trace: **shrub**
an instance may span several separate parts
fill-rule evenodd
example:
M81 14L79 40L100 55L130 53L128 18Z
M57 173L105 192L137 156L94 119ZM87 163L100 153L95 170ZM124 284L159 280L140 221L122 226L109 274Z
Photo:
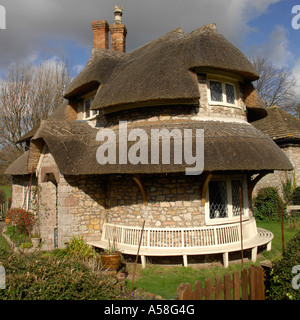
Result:
M23 209L17 208L13 209L11 209L6 212L6 217L10 219L11 219L11 223L16 226L19 231L29 234L31 231L36 221L36 220L33 213L29 211Z
M259 220L275 220L279 218L280 218L281 212L281 206L284 206L277 189L273 187L267 187L259 190L257 197L253 199L254 208L253 213L255 217Z
M300 300L300 289L297 290L292 287L292 280L296 275L292 273L292 268L297 265L300 265L300 231L288 243L282 258L274 261L273 266L271 273L270 285L270 289L266 296L267 300Z
M30 242L30 238L28 234L25 234L19 230L16 226L10 225L6 227L6 229L5 233L17 247L19 247L25 242Z
M2 204L6 202L6 195L4 191L5 190L0 189L0 204Z
M0 290L0 300L117 300L126 299L127 295L119 290L115 284L116 280L112 277L106 276L92 272L82 261L64 258L58 258L53 256L40 254L22 255L9 253L0 257L0 261L5 268L6 274L6 290Z
M88 261L92 259L100 260L100 256L97 253L94 248L86 244L82 238L78 238L74 236L73 236L72 240L67 244L66 249L66 253L67 257L72 258L78 258L84 261Z

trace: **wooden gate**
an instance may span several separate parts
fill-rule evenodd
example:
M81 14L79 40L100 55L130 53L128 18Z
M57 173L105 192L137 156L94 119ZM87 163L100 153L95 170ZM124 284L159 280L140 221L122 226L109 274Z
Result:
M177 299L180 300L252 300L265 300L264 281L264 277L263 268L256 266L251 266L249 272L247 269L243 269L240 277L237 271L233 272L232 276L228 273L225 274L223 283L220 276L215 277L214 285L212 285L212 279L208 277L205 281L205 286L202 287L202 281L196 281L194 290L192 290L191 284L181 284L177 289Z

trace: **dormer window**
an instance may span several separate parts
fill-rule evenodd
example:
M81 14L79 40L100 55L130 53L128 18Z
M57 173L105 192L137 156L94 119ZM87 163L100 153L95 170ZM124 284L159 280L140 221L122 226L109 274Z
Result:
M86 96L83 101L83 119L86 120L90 120L95 118L99 113L99 111L97 110L91 110L91 105L94 98L94 94L92 95Z
M237 106L238 106L238 102L237 91L235 83L225 80L224 81L212 79L208 81L208 91L209 103L213 105Z

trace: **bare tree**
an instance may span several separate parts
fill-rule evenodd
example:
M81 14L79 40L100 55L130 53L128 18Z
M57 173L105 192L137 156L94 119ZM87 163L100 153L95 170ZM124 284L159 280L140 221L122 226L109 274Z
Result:
M71 65L65 60L60 60L56 58L44 59L38 66L31 64L15 64L10 67L7 77L0 82L0 165L5 165L13 160L24 151L20 145L16 143L23 135L37 125L51 113L56 108L64 101L63 95L66 88L69 84L71 80L70 71Z
M258 56L252 59L252 63L260 75L260 79L254 82L254 86L257 90L260 96L265 103L267 107L275 105L287 110L292 108L293 105L295 105L295 89L296 81L294 76L290 69L286 67L276 67L270 62L266 59Z

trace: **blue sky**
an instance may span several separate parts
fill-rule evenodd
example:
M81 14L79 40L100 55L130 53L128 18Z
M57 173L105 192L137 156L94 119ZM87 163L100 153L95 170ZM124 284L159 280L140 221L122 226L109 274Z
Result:
M74 76L80 71L87 61L90 55L92 44L92 31L90 23L93 20L106 20L113 24L113 8L115 4L124 6L123 21L128 30L127 39L127 51L131 51L148 42L178 27L182 27L186 34L206 24L215 22L219 30L225 37L239 48L250 58L258 54L267 58L275 65L290 67L298 81L297 86L297 93L300 98L300 29L294 30L291 24L293 18L292 9L295 5L300 5L300 0L150 0L119 0L114 2L107 0L0 0L0 5L4 6L6 13L6 30L0 30L0 74L4 75L11 63L24 61L35 63L46 55L50 58L57 57L70 57L74 66Z

